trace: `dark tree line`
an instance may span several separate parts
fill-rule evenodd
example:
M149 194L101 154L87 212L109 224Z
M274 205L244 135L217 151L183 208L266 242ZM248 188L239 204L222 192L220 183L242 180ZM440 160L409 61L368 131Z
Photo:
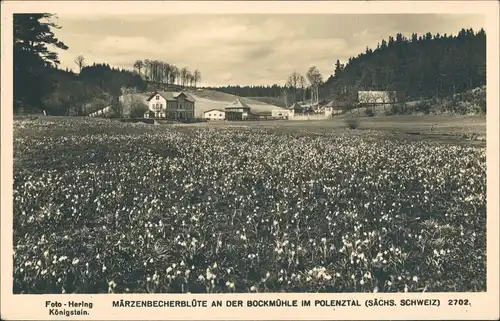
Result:
M143 91L146 87L146 82L134 72L110 67L108 64L94 64L90 66L85 66L83 56L76 57L75 61L79 68L80 73L76 74L69 70L58 69L60 63L57 53L49 49L52 46L67 51L67 46L54 35L54 31L61 28L54 22L55 16L47 13L39 14L14 14L14 112L40 112L42 109L53 115L85 115L95 109L117 104L122 87L133 87Z
M337 60L334 73L325 83L321 89L324 94L341 101L356 99L358 90L395 90L400 100L441 97L448 96L485 85L486 81L486 35L483 29L477 32L470 29L462 29L456 36L435 34L428 33L424 35L413 34L409 40L399 33L394 37L382 41L374 50L367 48L365 52L354 58L350 58L345 67Z
M486 35L483 29L475 32L471 29L463 29L456 35L445 35L427 33L423 35L412 34L409 40L399 32L395 37L391 36L386 40L382 40L375 49L368 48L356 57L351 58L344 64L337 60L332 74L324 83L320 84L316 95L324 99L328 98L340 101L356 101L358 90L383 90L396 91L399 101L415 99L450 96L454 94L485 85L486 81ZM284 96L285 88L290 96L290 84L286 86L275 85L269 86L230 86L211 88L220 91L246 97L269 97L280 98ZM309 98L310 92L305 93Z
M49 50L48 46L53 46L63 50L68 48L64 43L56 38L53 32L54 29L58 29L61 27L50 21L53 15L44 13L39 14L14 14L13 19L14 28L13 61L14 107L17 109L23 106L40 106L44 95L52 90L54 86L53 76L59 74L52 69L60 63L57 54Z

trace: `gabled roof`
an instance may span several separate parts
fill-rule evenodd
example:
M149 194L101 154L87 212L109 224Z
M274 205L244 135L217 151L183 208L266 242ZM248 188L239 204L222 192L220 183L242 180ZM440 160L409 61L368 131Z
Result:
M211 109L203 112L205 113L213 111L226 112L224 110L218 109Z
M184 95L188 101L195 102L195 100L192 96L187 93L183 92L161 91L155 91L154 93L150 95L147 101L149 101L158 94L168 101L177 101L177 99L180 95Z
M239 108L251 108L247 104L242 102L238 97L237 99L225 107L226 109Z

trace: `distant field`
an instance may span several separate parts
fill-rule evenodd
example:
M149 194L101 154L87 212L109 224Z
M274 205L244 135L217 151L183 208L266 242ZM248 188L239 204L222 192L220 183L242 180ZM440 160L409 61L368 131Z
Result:
M284 108L286 107L286 105L283 100L283 98L265 97L247 97L250 99L273 105L278 106Z
M386 132L396 137L412 140L425 139L429 139L437 141L485 146L486 130L486 116L430 116L398 115L396 116L364 117L358 118L359 124L358 130L363 131L370 130L374 130ZM206 123L193 125L193 126L222 127L274 128L279 131L305 131L322 133L335 132L343 132L346 128L346 116L336 116L330 120L306 121L267 121L235 122L217 121Z

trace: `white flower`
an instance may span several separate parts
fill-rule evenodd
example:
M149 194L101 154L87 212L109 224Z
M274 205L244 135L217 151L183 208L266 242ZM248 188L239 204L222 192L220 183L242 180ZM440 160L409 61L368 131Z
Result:
M415 282L418 282L418 278L419 277L415 276L411 279Z

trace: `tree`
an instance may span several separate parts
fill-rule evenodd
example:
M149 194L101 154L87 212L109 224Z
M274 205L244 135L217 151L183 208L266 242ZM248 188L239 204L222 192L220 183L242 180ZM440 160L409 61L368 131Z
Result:
M184 67L180 70L181 86L183 86L184 87L187 81L188 69L185 67Z
M142 76L141 71L144 66L144 64L142 60L136 60L136 62L134 64L134 69L137 69L139 75Z
M308 71L307 73L307 77L311 85L311 96L312 103L317 102L315 103L319 102L319 88L322 82L322 77L317 67L315 66L311 66Z
M50 76L51 68L56 66L60 63L57 53L49 50L49 46L55 47L66 51L68 48L64 43L55 37L53 30L61 28L51 21L56 17L53 14L43 13L38 14L13 14L14 34L13 62L14 74L14 108L17 110L21 105L25 105L37 108L42 104L42 97L52 90L54 84Z
M299 75L298 83L300 87L302 96L302 101L305 101L306 99L306 85L307 85L305 77L301 75Z
M176 80L179 81L179 77L180 73L178 67L174 65L171 66L170 83L172 84L176 84Z
M297 90L300 80L300 74L298 74L295 70L287 79L286 84L287 86L292 88L293 90L293 94L292 99L293 97L293 103L295 103L296 102Z
M82 69L83 68L85 64L84 62L85 58L84 59L83 55L80 55L76 57L75 62L79 68L79 72L81 73Z
M194 79L195 89L197 86L197 84L200 80L201 82L201 72L197 69L195 69L194 74Z

